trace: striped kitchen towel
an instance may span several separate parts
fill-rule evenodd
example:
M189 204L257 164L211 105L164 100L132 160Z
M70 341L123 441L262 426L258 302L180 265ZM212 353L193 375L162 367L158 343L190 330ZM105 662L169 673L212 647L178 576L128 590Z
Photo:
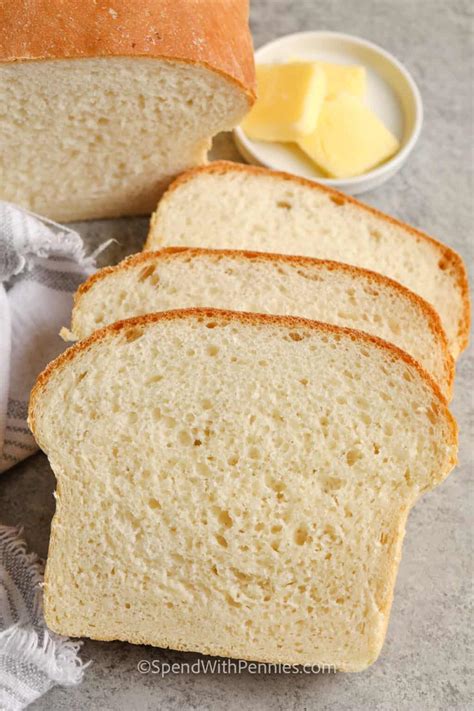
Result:
M80 235L65 227L33 214L10 203L0 202L0 473L37 451L37 447L26 423L29 394L37 376L48 362L60 353L66 346L58 335L62 326L69 322L73 294L81 282L95 270L95 254L87 258Z
M49 631L44 622L42 607L43 564L35 554L27 551L25 542L21 539L21 530L0 525L0 710L5 711L21 711L55 685L73 686L81 682L84 670L89 665L82 663L78 655L81 643L73 641Z

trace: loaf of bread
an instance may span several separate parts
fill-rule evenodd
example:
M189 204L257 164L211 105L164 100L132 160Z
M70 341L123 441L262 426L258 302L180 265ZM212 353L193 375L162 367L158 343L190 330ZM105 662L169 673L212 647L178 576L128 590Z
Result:
M0 123L0 197L61 221L148 213L155 207L159 194L172 178L185 169L204 163L212 135L237 124L254 101L254 70L252 44L248 26L248 0L118 0L102 3L80 0L19 0L1 3L0 38L0 102L5 110Z
M454 370L445 335L436 312L419 297L397 283L376 273L339 263L285 255L191 248L170 248L155 252L146 252L130 257L117 266L104 268L88 279L79 289L75 297L70 336L73 340L84 338L99 328L119 320L148 313L180 308L207 307L282 315L294 315L362 330L394 343L412 356L433 376L446 396L450 397Z
M30 402L30 425L57 477L57 509L53 520L44 591L45 618L50 629L63 634L107 640L115 639L246 659L295 664L334 664L339 670L358 671L373 663L380 651L386 631L407 514L417 498L443 480L456 460L456 426L436 385L406 353L363 333L297 318L197 309L142 316L108 326L67 350L40 375Z
M456 358L467 345L469 329L469 304L466 272L462 260L455 252L425 234L347 196L310 181L287 174L234 163L216 162L207 167L186 173L170 186L153 216L147 249L157 249L163 246L191 246L253 250L302 255L345 262L383 273L418 294L438 311L447 336L452 355Z

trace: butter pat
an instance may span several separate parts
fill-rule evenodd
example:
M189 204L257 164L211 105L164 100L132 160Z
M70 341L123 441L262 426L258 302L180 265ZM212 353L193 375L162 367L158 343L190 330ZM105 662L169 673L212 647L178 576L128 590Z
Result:
M327 83L326 98L333 98L343 92L347 92L361 99L365 98L366 90L366 72L365 67L354 65L340 65L323 62L316 62L316 65L322 68L326 76Z
M349 178L365 173L396 153L399 148L399 142L374 113L359 99L348 93L342 93L331 99L325 100L320 111L318 123L314 132L298 141L300 147L328 176L336 178Z
M250 138L265 141L273 141L288 142L295 141L313 132L316 126L319 114L326 92L326 78L323 69L314 63L295 62L281 65L261 65L256 67L258 94L257 102L242 123L242 128Z
M326 78L326 98L334 98L338 93L347 92L364 100L366 93L366 71L365 67L357 65L342 65L321 61L315 61L314 64L324 70ZM296 59L292 61L304 61Z

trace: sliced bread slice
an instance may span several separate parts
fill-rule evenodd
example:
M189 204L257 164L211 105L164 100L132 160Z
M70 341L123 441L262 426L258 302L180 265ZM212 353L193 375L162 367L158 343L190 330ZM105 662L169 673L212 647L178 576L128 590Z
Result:
M98 328L128 317L177 308L208 307L254 312L300 316L362 330L394 343L420 362L438 383L445 396L450 396L454 370L445 335L436 312L418 296L391 280L378 274L339 263L285 255L190 248L171 248L157 252L146 252L127 259L117 266L102 269L86 281L77 291L72 317L71 331L74 339L84 338Z
M442 481L456 462L456 426L436 385L407 354L391 345L360 332L296 318L197 309L153 314L115 323L70 348L41 374L30 399L30 425L57 476L57 499L45 579L45 614L48 627L62 634L108 640L116 639L239 658L295 664L330 664L347 671L362 670L377 658L385 636L408 510L418 497Z
M227 162L218 162L203 168L185 173L172 184L159 204L153 217L146 248L157 249L163 246L190 246L243 249L302 255L345 262L383 273L418 294L435 308L440 315L454 358L467 346L469 327L469 304L466 272L461 258L452 250L423 233L347 196L308 180L283 173Z

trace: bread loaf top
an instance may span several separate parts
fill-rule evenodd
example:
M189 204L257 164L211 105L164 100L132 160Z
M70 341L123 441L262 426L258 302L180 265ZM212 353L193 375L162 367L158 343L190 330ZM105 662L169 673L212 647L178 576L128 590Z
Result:
M255 97L255 76L252 41L248 26L248 0L117 0L98 4L81 0L18 0L2 4L2 16L0 24L0 62L72 58L125 57L145 57L167 59L200 65L224 76L242 89L251 104Z

